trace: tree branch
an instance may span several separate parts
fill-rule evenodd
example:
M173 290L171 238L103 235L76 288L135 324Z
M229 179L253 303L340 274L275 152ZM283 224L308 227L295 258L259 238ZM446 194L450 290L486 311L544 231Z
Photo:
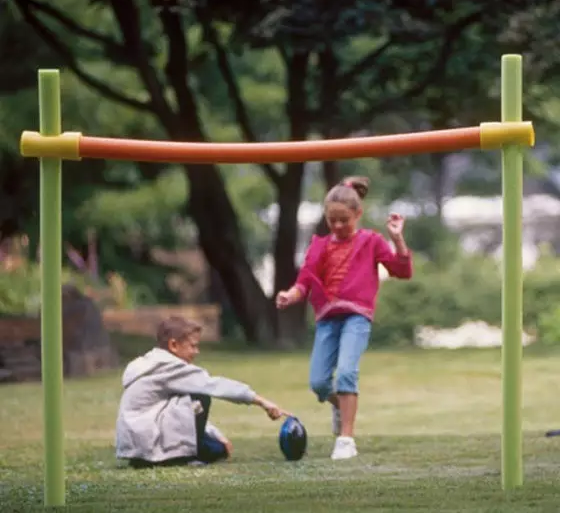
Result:
M246 141L253 142L257 142L258 140L252 128L238 85L236 81L225 50L221 44L215 30L204 9L197 9L197 15L202 26L204 34L215 50L217 59L218 67L225 81L228 90L229 96L234 105L235 114L236 120ZM266 176L278 187L280 184L280 176L271 164L262 164L261 167Z
M102 81L87 73L77 64L75 57L69 49L58 38L55 34L40 21L30 10L27 0L14 0L19 9L24 19L43 39L62 59L65 65L79 78L85 83L106 97L113 100L138 110L152 112L154 108L150 102L142 102L133 98L128 97L107 85Z
M198 109L191 90L188 85L188 53L186 40L180 16L175 12L168 9L164 9L159 12L161 22L168 39L169 46L167 63L165 67L165 72L169 82L173 88L179 108L179 112L182 119L188 120L198 116ZM201 123L199 122L190 127L190 133L197 132L196 136L200 141L204 140L204 136Z
M438 55L433 65L428 71L423 79L398 95L374 104L367 110L360 114L357 126L361 127L367 124L375 113L383 108L385 111L389 111L402 105L404 101L412 99L420 94L438 77L444 74L448 61L453 53L453 46L455 41L459 39L465 29L472 24L480 20L484 11L477 11L459 20L447 29Z
M105 55L118 63L127 64L131 64L131 61L126 54L123 46L108 36L86 28L78 24L69 17L50 5L34 0L27 0L27 4L37 12L41 12L57 22L71 33L77 36L82 37L94 42L101 43L105 50Z
M380 57L394 42L392 38L389 38L375 50L366 56L358 62L350 69L336 77L335 80L334 87L341 92L349 88L354 80L362 73L376 64L377 61Z
M334 86L338 72L339 61L337 60L336 55L331 42L326 42L325 49L319 53L319 69L321 82L320 91L320 109L323 114L322 125L322 135L326 139L339 135L337 131L339 126L338 120L340 113L338 109L337 97L341 90ZM339 172L339 166L337 161L324 161L322 164L322 173L326 193L338 182ZM322 236L328 234L328 228L326 223L325 216L321 216L320 221L316 224L315 233Z
M154 111L160 119L170 135L181 133L180 126L180 121L169 105L163 93L164 89L149 61L141 35L139 15L137 7L132 0L110 0L112 8L121 30L125 47L133 58L140 77L150 96Z
M285 65L288 65L290 59L289 54L287 50L282 44L278 44L277 46L276 44L276 48L279 53L279 54Z

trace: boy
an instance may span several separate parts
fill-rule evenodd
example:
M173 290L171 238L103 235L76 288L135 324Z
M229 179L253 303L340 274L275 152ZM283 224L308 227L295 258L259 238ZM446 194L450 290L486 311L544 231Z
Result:
M226 378L210 376L207 371L193 363L199 352L199 345L202 329L200 325L182 318L173 316L160 323L157 332L157 347L129 363L123 374L124 391L121 399L116 428L116 454L118 458L128 459L133 466L147 466L160 463L172 464L195 462L209 463L227 458L232 453L232 444L219 430L208 421L211 397L242 404L254 404L263 408L273 421L288 414L273 403L261 397L246 384Z

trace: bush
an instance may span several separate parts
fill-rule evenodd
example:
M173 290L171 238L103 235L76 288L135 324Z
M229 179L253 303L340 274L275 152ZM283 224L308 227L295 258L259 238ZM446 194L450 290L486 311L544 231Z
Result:
M456 327L468 320L481 320L500 327L502 309L500 264L488 257L459 255L446 266L441 266L415 258L415 274L412 280L404 281L392 279L382 283L373 326L373 342L379 345L404 345L413 343L415 327L423 325L438 327ZM559 328L557 323L557 336L553 331L553 325L559 320L559 261L546 255L538 263L535 269L525 274L524 287L524 309L523 320L525 331L543 336L551 343L558 343ZM557 321L553 317L552 306L556 309Z
M40 264L29 261L23 261L16 267L9 269L0 269L0 315L25 315L34 316L40 314L41 300L41 287ZM109 284L93 284L86 275L63 268L61 278L62 284L71 283L85 294L91 297L102 307L106 305L125 307L134 305L136 289L130 290L119 276L115 274L110 275Z
M560 346L560 306L558 303L556 306L552 306L546 311L539 315L538 320L538 339L540 343L549 346Z
M39 313L40 305L40 269L38 265L35 266L26 264L9 271L3 270L0 274L0 313L4 314L15 315L21 314L30 315L35 315Z
M10 270L0 270L0 314L17 315L28 315L32 316L40 314L41 300L41 288L40 265L32 262L27 261ZM86 287L86 281L83 276L63 268L61 279L63 283L73 283L79 290L84 291Z
M560 276L559 260L545 251L535 268L526 274L524 278L524 325L531 330L536 331L544 315L548 315L552 310L559 306L560 300L559 292Z

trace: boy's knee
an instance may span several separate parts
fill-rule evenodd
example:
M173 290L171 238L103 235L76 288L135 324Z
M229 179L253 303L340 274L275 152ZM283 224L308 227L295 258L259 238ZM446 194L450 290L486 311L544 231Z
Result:
M317 396L319 401L325 401L330 394L332 390L331 389L331 380L321 379L316 379L312 378L310 381L310 387Z
M198 460L205 463L214 463L228 458L228 452L225 444L220 441L216 438L207 434L205 434L202 438L198 448L197 457Z
M191 400L192 402L199 401L202 407L206 412L210 407L212 401L210 396L205 394L191 394Z
M350 369L341 368L336 370L336 391L339 393L358 393L358 371Z

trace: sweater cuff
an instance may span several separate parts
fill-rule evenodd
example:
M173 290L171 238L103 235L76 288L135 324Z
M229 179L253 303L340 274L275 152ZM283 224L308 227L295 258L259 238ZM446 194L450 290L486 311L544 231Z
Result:
M300 300L305 298L307 294L307 290L305 286L304 285L300 283L296 283L294 286L295 289L300 293L300 297L298 299Z
M249 405L253 404L254 401L257 395L257 394L254 390L250 389L246 397L246 403Z
M407 261L411 259L412 255L412 253L410 249L409 248L406 254L396 253L397 258L402 261Z

